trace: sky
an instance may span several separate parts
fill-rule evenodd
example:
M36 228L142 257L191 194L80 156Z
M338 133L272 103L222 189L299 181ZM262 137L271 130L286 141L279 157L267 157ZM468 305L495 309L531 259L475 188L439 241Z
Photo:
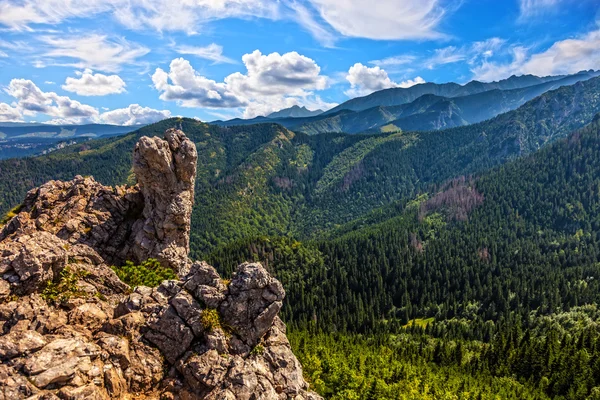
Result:
M567 74L589 69L600 69L600 0L137 0L0 0L0 122L43 122L57 124L104 123L122 125L146 124L171 116L193 117L205 121L264 115L295 105L325 110L354 97L393 87L407 87L426 82L496 81L513 75L532 74L540 76Z

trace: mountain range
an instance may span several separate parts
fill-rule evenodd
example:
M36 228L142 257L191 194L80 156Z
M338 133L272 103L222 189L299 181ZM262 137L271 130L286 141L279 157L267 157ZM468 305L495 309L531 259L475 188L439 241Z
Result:
M550 90L600 75L597 71L583 71L577 74L566 76L556 76L541 78L530 76L512 77L499 82L485 83L474 81L462 86L454 83L442 84L429 83L416 85L410 88L395 88L382 90L365 97L352 99L328 111L312 117L260 117L248 120L236 119L228 121L214 121L215 124L226 126L273 122L277 123L295 131L311 134L331 132L359 133L410 130L436 130L476 123L517 108L526 102Z
M15 157L20 157L44 153L60 147L60 144L71 144L92 138L107 137L125 134L140 128L142 126L122 126L102 124L68 125L33 124L29 123L0 123L0 159Z

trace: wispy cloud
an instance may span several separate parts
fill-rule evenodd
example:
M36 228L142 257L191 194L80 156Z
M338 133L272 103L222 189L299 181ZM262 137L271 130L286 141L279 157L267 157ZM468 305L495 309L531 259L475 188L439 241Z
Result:
M368 63L375 65L381 67L398 66L410 64L416 61L418 57L414 55L399 55L395 56L388 57L380 60L373 60Z
M44 65L60 65L71 66L82 69L89 68L95 70L110 72L119 72L124 65L136 63L138 59L151 52L148 48L120 37L110 39L107 35L89 34L83 36L79 35L65 36L42 36L40 39L44 46L40 62Z
M474 66L473 71L476 79L487 81L502 79L514 74L532 74L541 76L576 73L582 70L597 69L600 65L600 30L595 30L577 38L558 41L544 51L534 53L530 48L520 45L516 45L511 48L512 60L508 62L498 62L485 59L481 64Z
M238 62L230 58L223 55L223 47L214 43L207 46L200 47L184 45L174 46L176 52L183 55L194 55L194 56L212 61L215 63L225 63L234 64Z

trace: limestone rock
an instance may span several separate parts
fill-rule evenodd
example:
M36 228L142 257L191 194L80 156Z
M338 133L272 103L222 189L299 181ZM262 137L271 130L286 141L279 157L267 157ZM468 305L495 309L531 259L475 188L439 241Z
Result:
M0 360L7 360L19 356L27 355L40 349L46 345L46 341L42 335L35 331L21 331L17 330L0 337Z
M170 129L165 134L165 140L155 137L142 137L135 146L133 167L144 199L143 219L138 220L134 227L134 244L131 250L138 260L155 258L182 274L189 269L189 261L187 257L189 250L189 238L191 214L193 205L197 155L195 145L180 130Z
M239 266L228 285L213 267L204 262L192 262L188 259L190 223L197 156L194 144L179 130L166 131L164 139L142 137L134 149L134 169L139 184L132 187L106 187L89 177L77 176L69 182L51 181L28 193L20 212L0 231L0 400L27 399L84 399L95 400L135 398L188 399L318 399L303 379L301 365L293 354L285 333L285 326L278 316L285 294L281 284L258 263L246 263ZM176 270L181 279L162 282L157 288L142 287L131 288L120 280L110 266L130 260L141 262L151 257Z

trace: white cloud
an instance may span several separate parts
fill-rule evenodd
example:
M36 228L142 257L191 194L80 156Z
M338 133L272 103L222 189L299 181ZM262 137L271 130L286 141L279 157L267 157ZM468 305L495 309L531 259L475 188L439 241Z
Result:
M45 123L60 124L104 123L122 125L133 125L150 123L170 117L171 113L167 110L157 110L147 107L143 107L137 104L133 104L128 107L100 113L96 108L71 99L66 96L60 96L53 92L44 92L31 81L23 79L13 79L5 90L7 94L15 98L17 102L12 106L5 103L0 103L0 121L21 121L26 117L34 117L40 114L52 117Z
M0 3L0 24L4 25L15 30L30 30L30 25L35 24L54 24L59 23L68 18L75 17L86 17L107 10L109 6L109 1L104 2L93 0L45 0L41 1L31 0L17 0L13 1L7 1Z
M14 30L32 30L31 25L38 24L57 24L71 18L89 18L102 13L109 13L120 23L129 29L140 30L151 28L159 32L170 31L182 31L189 34L196 33L202 24L212 20L232 17L241 18L257 17L274 18L278 16L279 5L271 0L188 0L182 1L160 0L17 0L0 3L0 23Z
M399 56L394 56L379 60L373 60L368 63L381 67L398 66L403 65L410 64L416 61L417 57L413 55L397 55Z
M553 9L560 3L565 0L519 0L520 15L520 19L525 19L541 15L548 11Z
M302 26L324 45L331 48L339 35L375 39L435 39L445 36L436 30L441 20L450 8L447 4L460 4L460 0L379 0L371 6L363 0L187 0L180 1L161 0L13 0L0 3L0 24L12 30L33 30L36 24L55 25L74 18L91 18L103 14L111 15L117 22L129 29L142 31L149 28L159 32L169 32L180 31L189 34L198 34L206 22L225 18L245 18L292 19Z
M276 19L279 14L279 3L271 0L189 0L183 1L161 0L116 0L120 7L114 13L117 20L130 29L140 30L148 26L160 32L167 31L181 31L191 34L195 34L203 23L217 19L230 18L246 18L255 17Z
M104 123L116 125L130 125L147 124L162 120L163 119L171 117L171 112L167 110L158 110L147 107L143 107L137 104L132 104L127 107L106 112L100 115L99 120Z
M425 67L429 69L433 69L438 66L457 62L464 61L467 57L466 51L462 48L458 48L454 46L449 46L444 48L434 50L434 55L425 61Z
M207 107L214 108L233 108L245 105L246 101L242 98L240 98L229 89L225 83L220 83L202 76L197 73L188 61L182 58L177 58L172 61L170 65L170 69L168 73L158 67L152 77L153 85L160 93L160 99L166 101L175 101L181 106L195 108Z
M310 33L317 40L325 47L333 47L337 39L336 35L326 28L320 23L316 21L315 17L308 8L294 0L288 5L294 12L293 18Z
M98 111L94 107L80 103L65 96L60 96L53 92L44 92L37 87L32 81L23 79L12 79L5 91L17 100L17 107L24 115L33 116L39 113L45 114L57 118L90 118L98 115Z
M437 31L437 27L447 11L442 7L439 0L379 0L367 5L364 0L309 0L318 11L321 17L337 31L346 37L359 37L382 40L425 39L435 39L445 36Z
M8 54L1 50L0 51L0 57L8 57Z
M0 122L18 122L23 120L23 117L20 111L15 107L13 107L8 104L4 103L0 103Z
M176 46L175 49L179 54L188 55L193 55L197 57L213 61L216 63L227 63L234 64L237 62L230 58L223 55L223 47L214 43L210 44L210 45L202 47L187 46L187 45Z
M75 73L80 77L78 78L68 77L62 87L64 90L75 93L82 96L100 96L123 93L125 91L126 83L117 75L111 75L109 76L98 73L94 74L89 68L84 71Z
M490 81L502 79L514 74L531 74L539 76L570 74L589 69L597 69L600 64L600 30L595 30L575 39L568 39L555 42L551 47L544 51L533 54L530 49L522 46L515 46L511 49L512 55L512 61L507 63L485 60L472 68L476 79L484 81Z
M403 81L399 82L396 87L403 88L408 88L418 84L422 84L427 82L422 78L423 77L417 76L416 78Z
M349 90L345 91L345 94L350 97L355 97L364 96L376 91L394 87L407 88L418 84L425 83L424 79L420 77L410 80L403 81L398 83L391 80L386 71L378 66L372 67L368 67L360 63L357 63L350 68L346 77L351 86Z
M88 68L95 70L110 72L116 72L120 71L123 65L136 63L137 59L149 53L149 49L136 43L130 42L123 38L109 39L106 35L90 34L86 36L43 36L39 39L48 47L42 55L46 59L55 60L64 58L70 61L59 65L68 65L83 69ZM48 64L42 62L42 66Z
M257 50L241 57L247 73L236 72L226 77L223 82L218 82L200 75L191 65L189 61L182 58L175 59L171 62L169 72L157 68L152 78L155 87L160 93L160 99L167 101L176 101L180 106L199 108L232 108L245 107L244 116L249 118L293 105L309 105L313 103L322 106L329 105L313 94L313 90L322 90L328 88L328 78L320 74L320 68L314 60L294 52L282 54L274 53L265 56Z
M315 61L296 52L291 52L281 55L275 52L264 56L258 49L252 53L246 54L241 58L247 70L247 74L234 73L225 78L226 84L235 92L240 94L275 95L306 96L309 90L323 90L329 85L326 76L320 75L320 68Z

